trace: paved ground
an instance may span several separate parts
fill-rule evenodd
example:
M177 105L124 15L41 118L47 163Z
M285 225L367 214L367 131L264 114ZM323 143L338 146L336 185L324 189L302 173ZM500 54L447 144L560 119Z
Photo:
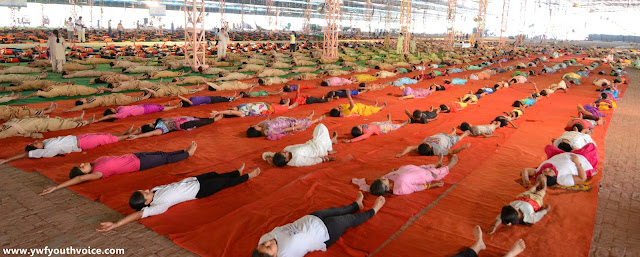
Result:
M592 246L591 251L591 256L599 257L640 256L640 223L638 219L640 215L640 188L634 183L640 180L640 173L636 170L640 163L640 138L637 133L639 130L637 125L640 117L640 70L630 70L630 76L632 84L624 95L624 99L618 102L618 109L616 110L605 140L606 146L606 159L603 170L603 178L599 194L599 200Z
M176 245L170 240L135 222L106 233L95 232L101 221L116 220L122 217L119 213L97 202L92 201L67 189L42 197L37 195L42 189L53 185L52 181L36 172L24 172L7 165L1 165L0 173L0 248L4 249L13 248L65 248L69 246L81 248L125 248L125 256L194 256L192 253Z

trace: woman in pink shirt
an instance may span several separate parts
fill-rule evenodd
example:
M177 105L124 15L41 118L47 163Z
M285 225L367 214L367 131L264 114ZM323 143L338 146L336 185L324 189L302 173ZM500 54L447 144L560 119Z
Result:
M197 147L197 143L193 142L187 149L171 152L163 152L159 151L153 152L142 152L117 156L104 156L97 159L90 163L82 163L72 168L69 175L70 179L59 185L45 189L40 195L45 195L66 187L89 181L97 180L102 178L144 170L168 164L179 162L186 159L194 154Z
M436 86L434 85L426 89L421 88L413 89L411 87L403 86L398 87L403 91L402 96L398 99L400 100L416 98L423 98L430 95L435 91L436 91Z
M374 195L382 195L390 193L397 195L405 195L425 190L434 187L440 187L444 185L442 181L435 183L431 182L441 180L448 174L450 169L455 166L458 160L457 155L453 155L447 166L442 166L442 156L439 157L439 161L435 164L415 166L417 165L408 165L402 166L398 169L378 179L374 180L369 188L369 192ZM353 182L358 185L363 186L364 179L354 179Z
M323 80L321 83L321 86L340 86L349 85L353 83L354 82L349 79L338 77L331 77L331 78Z
M351 133L354 138L352 139L344 139L343 142L348 143L352 142L356 142L364 140L368 138L372 135L378 135L385 134L403 127L410 123L411 120L408 120L401 124L393 124L391 120L391 116L389 113L387 116L388 120L380 122L373 122L369 124L363 124L352 127Z
M117 119L127 118L128 117L139 116L152 113L172 110L180 107L183 105L179 104L174 106L169 105L147 104L141 104L139 105L126 106L122 106L115 108L110 108L105 110L102 118L98 119L98 122L103 121L113 122Z

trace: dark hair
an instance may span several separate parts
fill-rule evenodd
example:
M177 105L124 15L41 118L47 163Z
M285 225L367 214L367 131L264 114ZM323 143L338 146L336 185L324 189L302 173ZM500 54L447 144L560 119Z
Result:
M500 127L504 127L507 126L508 123L506 118L502 117L499 117L495 120L499 122L500 122Z
M502 207L500 218L503 224L514 225L519 223L519 219L517 210L511 206L507 205Z
M533 98L537 98L541 96L537 93L532 93L531 96Z
M285 84L283 87L283 90L286 92L291 92L292 90L291 91L291 86L289 84Z
M84 104L81 100L77 100L75 103L75 106L79 106Z
M412 114L412 117L415 119L420 119L422 116L422 112L419 110L414 110Z
M584 128L585 127L581 124L577 123L573 125L572 128L573 129L577 128L579 130L577 131L582 131Z
M211 91L217 91L215 88L209 85L208 86L208 90Z
M436 85L436 91L443 91L447 89L442 85Z
M557 184L557 180L556 176L546 176L547 180L547 186L553 186Z
M418 146L418 152L420 155L427 156L433 156L434 154L433 149L429 144L423 143Z
M478 95L483 93L486 92L482 89L478 89L475 94L479 94Z
M257 248L255 249L254 249L252 253L252 257L273 257L273 256L266 253L260 252Z
M520 100L516 100L512 105L512 106L517 108L518 107L524 106L523 105L523 104Z
M52 32L56 37L56 43L60 43L60 39L58 30L53 30L53 32Z
M105 109L103 113L103 116L111 115L112 114L116 114L116 112L114 112L111 108L109 109Z
M336 108L332 108L334 109L331 109L330 113L329 113L331 117L340 117L340 111Z
M377 70L379 70L381 68L378 66L373 67Z
M549 95L547 94L547 90L546 89L542 89L544 90L540 91L540 95L545 96Z
M322 81L320 84L320 85L325 87L329 86L329 85L326 81Z
M199 66L198 68L198 72L202 73L203 71L203 66Z
M28 145L26 145L25 148L25 152L28 152L39 149L34 146L30 144Z
M180 102L182 105L182 107L190 107L191 105L188 101L182 100Z
M150 132L156 129L155 128L155 127L151 125L147 124L146 124L141 127L141 132L144 133Z
M136 191L132 193L130 197L129 202L130 207L138 211L142 210L145 207L149 205L145 204L146 200L143 194L139 191Z
M559 143L557 147L562 150L566 152L571 152L573 150L572 146L568 143L564 142L560 142L562 143Z
M357 86L360 87L366 87L366 84L365 83L361 83Z
M449 80L445 80L444 83L446 84L450 84L453 83Z
M605 93L601 93L600 96L602 99L607 99L607 94Z
M620 83L623 81L619 78L615 78L613 82L616 83Z
M82 172L78 166L74 166L70 171L69 176L70 179L72 179L77 176L81 176L86 174Z
M446 104L441 104L439 107L441 111L441 112L445 113L449 113L451 111L449 106L445 105Z
M375 179L370 186L369 191L372 194L377 196L381 196L385 194L390 193L388 190L387 186L379 179Z
M356 126L354 126L351 131L351 135L355 138L356 138L362 135L363 133L361 129Z
M284 105L285 103L285 99L281 99L279 103L280 105Z
M466 122L462 122L460 126L460 129L463 131L469 131L471 128L470 124Z
M281 167L286 165L287 163L286 158L283 154L279 153L276 153L273 157L273 164L278 167Z
M122 68L122 72L125 72L127 68Z
M109 64L112 68L115 64L114 62L110 62Z
M264 86L264 81L261 77L259 80L258 78L258 84L262 86Z
M249 127L246 132L247 136L247 137L251 138L254 137L258 137L262 136L262 133L256 129L252 126L253 127Z

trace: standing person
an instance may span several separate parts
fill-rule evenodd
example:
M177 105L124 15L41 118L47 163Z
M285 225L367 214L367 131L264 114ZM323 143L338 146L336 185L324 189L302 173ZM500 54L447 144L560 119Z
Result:
M73 43L74 33L74 24L71 17L69 17L65 24L68 34L68 38L71 45Z
M227 32L226 33L226 28L221 28L220 32L218 34L218 40L217 51L218 58L222 60L226 59L226 56L227 46L229 42L229 36Z
M414 54L416 51L417 46L416 45L416 39L414 34L411 35L410 48L410 53Z
M65 62L65 52L66 46L64 38L61 38L58 30L54 30L52 34L48 40L48 48L50 52L49 54L50 60L52 67L52 71L56 73L62 73L62 67Z
M171 34L173 35L175 30L174 29L174 23L172 20L171 27Z
M108 22L108 35L111 36L111 18Z
M296 36L295 32L292 31L292 34L290 36L290 52L296 52Z
M117 26L117 28L119 35L119 40L122 41L123 31L124 33L124 28L122 24L122 23L121 19Z
M402 54L403 50L403 46L404 42L405 39L403 34L401 32L397 40L397 52L398 54Z
M76 22L76 27L78 35L78 39L79 43L81 43L86 42L85 35L85 26L81 16L80 15L78 19Z
M476 39L474 46L474 54L478 53L477 52L478 47L479 45L477 40Z

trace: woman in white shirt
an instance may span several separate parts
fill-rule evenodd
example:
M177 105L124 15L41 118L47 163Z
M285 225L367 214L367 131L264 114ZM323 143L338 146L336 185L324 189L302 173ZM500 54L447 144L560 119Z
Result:
M357 226L363 223L375 215L385 203L385 198L381 196L377 198L372 208L367 211L356 214L354 213L364 208L362 201L364 195L359 191L356 201L349 205L341 207L337 207L316 211L284 226L277 227L260 238L258 247L254 249L252 257L301 257L310 252L317 251L326 251L326 248L334 244L348 228Z
M64 38L61 38L58 30L54 30L52 35L48 39L48 45L50 60L52 67L53 72L60 73L62 72L62 67L65 62L65 54L66 44Z
M218 33L218 37L217 54L219 59L223 60L226 58L227 44L228 46L230 40L225 28L222 28L220 32Z

